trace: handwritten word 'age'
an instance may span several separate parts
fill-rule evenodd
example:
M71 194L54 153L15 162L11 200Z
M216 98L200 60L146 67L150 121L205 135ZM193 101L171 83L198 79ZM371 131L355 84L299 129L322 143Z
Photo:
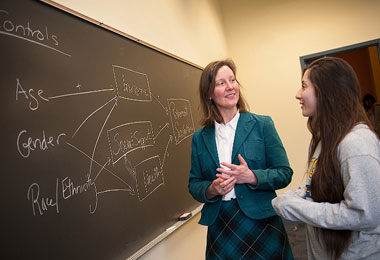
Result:
M39 107L39 100L47 101L48 102L50 100L42 96L43 90L41 89L40 88L37 92L38 98L35 96L36 94L34 90L32 88L27 91L25 91L22 87L18 78L15 80L17 81L16 90L16 101L18 101L19 97L19 95L24 95L24 96L28 101L30 97L31 99L29 103L29 108L33 111L38 109Z

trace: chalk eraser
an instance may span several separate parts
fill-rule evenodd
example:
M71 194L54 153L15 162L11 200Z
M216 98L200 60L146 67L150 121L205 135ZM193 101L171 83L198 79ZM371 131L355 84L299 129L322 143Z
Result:
M178 220L183 221L188 220L192 215L192 213L190 212L186 212L188 213L185 213L178 217Z

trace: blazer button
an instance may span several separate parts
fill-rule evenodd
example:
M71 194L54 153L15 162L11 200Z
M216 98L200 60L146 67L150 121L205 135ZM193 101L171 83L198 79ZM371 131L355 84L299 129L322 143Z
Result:
M243 195L239 195L239 197L238 195L239 199L243 199Z

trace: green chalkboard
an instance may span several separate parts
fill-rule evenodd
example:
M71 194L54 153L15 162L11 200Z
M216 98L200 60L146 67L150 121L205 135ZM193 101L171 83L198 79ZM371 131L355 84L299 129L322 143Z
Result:
M193 133L199 126L197 87L202 70L195 65L143 44L82 18L42 2L29 0L3 0L0 4L0 46L1 74L0 80L1 158L1 217L3 242L1 256L10 259L126 259L176 223L178 216L199 206L187 192L187 183L190 166L191 138Z

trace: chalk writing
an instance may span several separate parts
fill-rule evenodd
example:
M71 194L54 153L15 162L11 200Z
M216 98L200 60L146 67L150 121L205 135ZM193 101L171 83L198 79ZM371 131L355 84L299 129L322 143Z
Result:
M56 48L59 45L58 36L50 33L48 27L46 26L42 29L38 28L34 28L29 21L21 23L11 20L13 19L8 19L9 13L7 10L0 10L0 34L6 35L20 39L42 46L60 53L69 57L72 56Z
M129 100L151 102L151 95L149 83L148 79L147 74L135 71L121 66L113 65L113 72L116 86L118 90L117 92L120 98Z
M190 104L188 100L182 99L168 99L169 112L172 124L173 131L174 137L176 144L178 144L188 137L190 137L195 130L193 119L192 117Z
M47 139L46 137L44 129L42 132L42 138L37 138L33 139L32 137L23 137L27 134L27 130L23 130L18 134L17 141L17 148L19 153L23 158L27 158L29 157L31 152L37 150L37 149L43 151L47 150L50 148L60 144L60 139L66 135L65 133L61 133L56 136L57 137L49 136ZM24 140L26 141L21 141Z
M37 111L41 103L71 97L97 94L103 92L112 92L113 97L88 114L76 129L71 138L74 139L81 132L86 131L85 124L98 113L105 109L107 115L100 127L91 154L86 153L78 147L70 143L66 133L60 133L52 135L47 135L45 130L41 130L41 136L34 137L25 129L20 131L17 137L17 149L22 158L29 158L34 151L48 151L59 145L67 145L73 148L89 160L88 176L84 182L78 183L69 176L57 181L55 189L56 197L42 196L39 183L30 184L27 194L27 199L32 203L32 211L34 216L41 216L51 208L55 208L56 212L59 213L60 200L68 201L91 191L95 196L95 200L89 203L89 213L94 214L98 206L98 196L113 192L127 192L132 196L137 195L141 202L152 194L156 189L165 184L163 170L165 158L169 156L169 145L174 139L176 146L195 131L189 101L184 99L167 99L167 107L151 94L147 74L116 65L112 65L115 82L115 87L104 89L85 91L80 91L78 83L75 87L77 92L62 94L46 97L42 88L36 91L32 88L26 89L22 86L19 78L16 79L16 102L23 98L29 101L28 110ZM165 138L162 133L170 128L170 122L165 122L159 125L156 135L152 121L142 121L128 122L112 127L108 126L108 121L118 104L119 100L152 102L152 96L159 104L166 116L170 117L171 127L173 131L169 136L161 159L154 149L157 138ZM110 150L108 158L102 163L95 161L96 149L105 132ZM100 176L105 174L110 175L125 187L112 187L99 189L96 184ZM114 173L108 167L115 167L121 159L125 170L135 183L131 185ZM150 149L148 158L139 161L128 159L132 154L141 151L145 153L146 149ZM93 173L95 165L99 170Z
M162 170L160 165L159 156L153 156L142 161L136 165L136 182L138 189L138 196L141 202L143 200L153 192L160 186L164 184L164 179Z
M142 121L138 122L133 122L124 124L113 128L108 130L107 131L113 162L115 164L120 158L124 156L130 152L139 149L143 149L150 146L154 146L154 137L151 122L147 121Z
M42 216L43 214L51 208L55 208L57 214L58 212L59 214L58 193L58 178L56 184L56 189L55 198L44 197L40 196L40 188L38 183L32 183L28 189L27 195L27 199L31 201L32 205L32 211L34 216L38 215L38 214Z
M39 107L39 100L46 101L46 102L50 100L42 96L43 92L42 88L37 91L37 96L36 98L34 89L31 88L27 91L25 91L22 87L20 83L20 81L17 77L16 82L17 82L16 87L16 101L20 100L19 99L19 95L22 95L28 100L30 97L31 99L29 103L29 108L33 111L38 109ZM37 98L38 96L38 100Z
M93 186L94 184L90 178L83 184L78 185L74 185L73 181L68 177L67 177L62 180L62 193L63 199L67 199L73 196L75 196L83 193L89 190L92 184Z
M30 25L29 21L24 24L18 24L11 20L2 20L6 17L2 16L7 13L4 12L0 12L1 16L0 26L0 30L10 33L17 34L21 36L35 40L44 41L49 41L49 37L51 39L53 44L57 46L59 45L58 38L56 35L53 35L48 32L48 28L46 25L43 31L43 33L41 30L37 29L34 30Z
M183 124L182 125L178 122L175 122L174 127L174 133L175 135L178 140L182 140L187 137L191 135L194 131L194 127L193 125Z
M68 177L66 177L62 180L56 179L55 190L55 198L47 197L43 197L39 194L41 193L40 186L38 183L34 183L29 186L27 194L27 199L30 200L32 209L33 216L41 216L45 213L50 209L54 208L56 213L58 214L60 213L59 204L60 199L67 200L74 197L89 191L90 191L92 187L95 195L95 202L91 203L90 204L89 210L92 215L96 210L98 200L96 190L96 185L89 177L84 184L76 184ZM90 206L95 205L94 208ZM58 184L61 183L61 186Z

